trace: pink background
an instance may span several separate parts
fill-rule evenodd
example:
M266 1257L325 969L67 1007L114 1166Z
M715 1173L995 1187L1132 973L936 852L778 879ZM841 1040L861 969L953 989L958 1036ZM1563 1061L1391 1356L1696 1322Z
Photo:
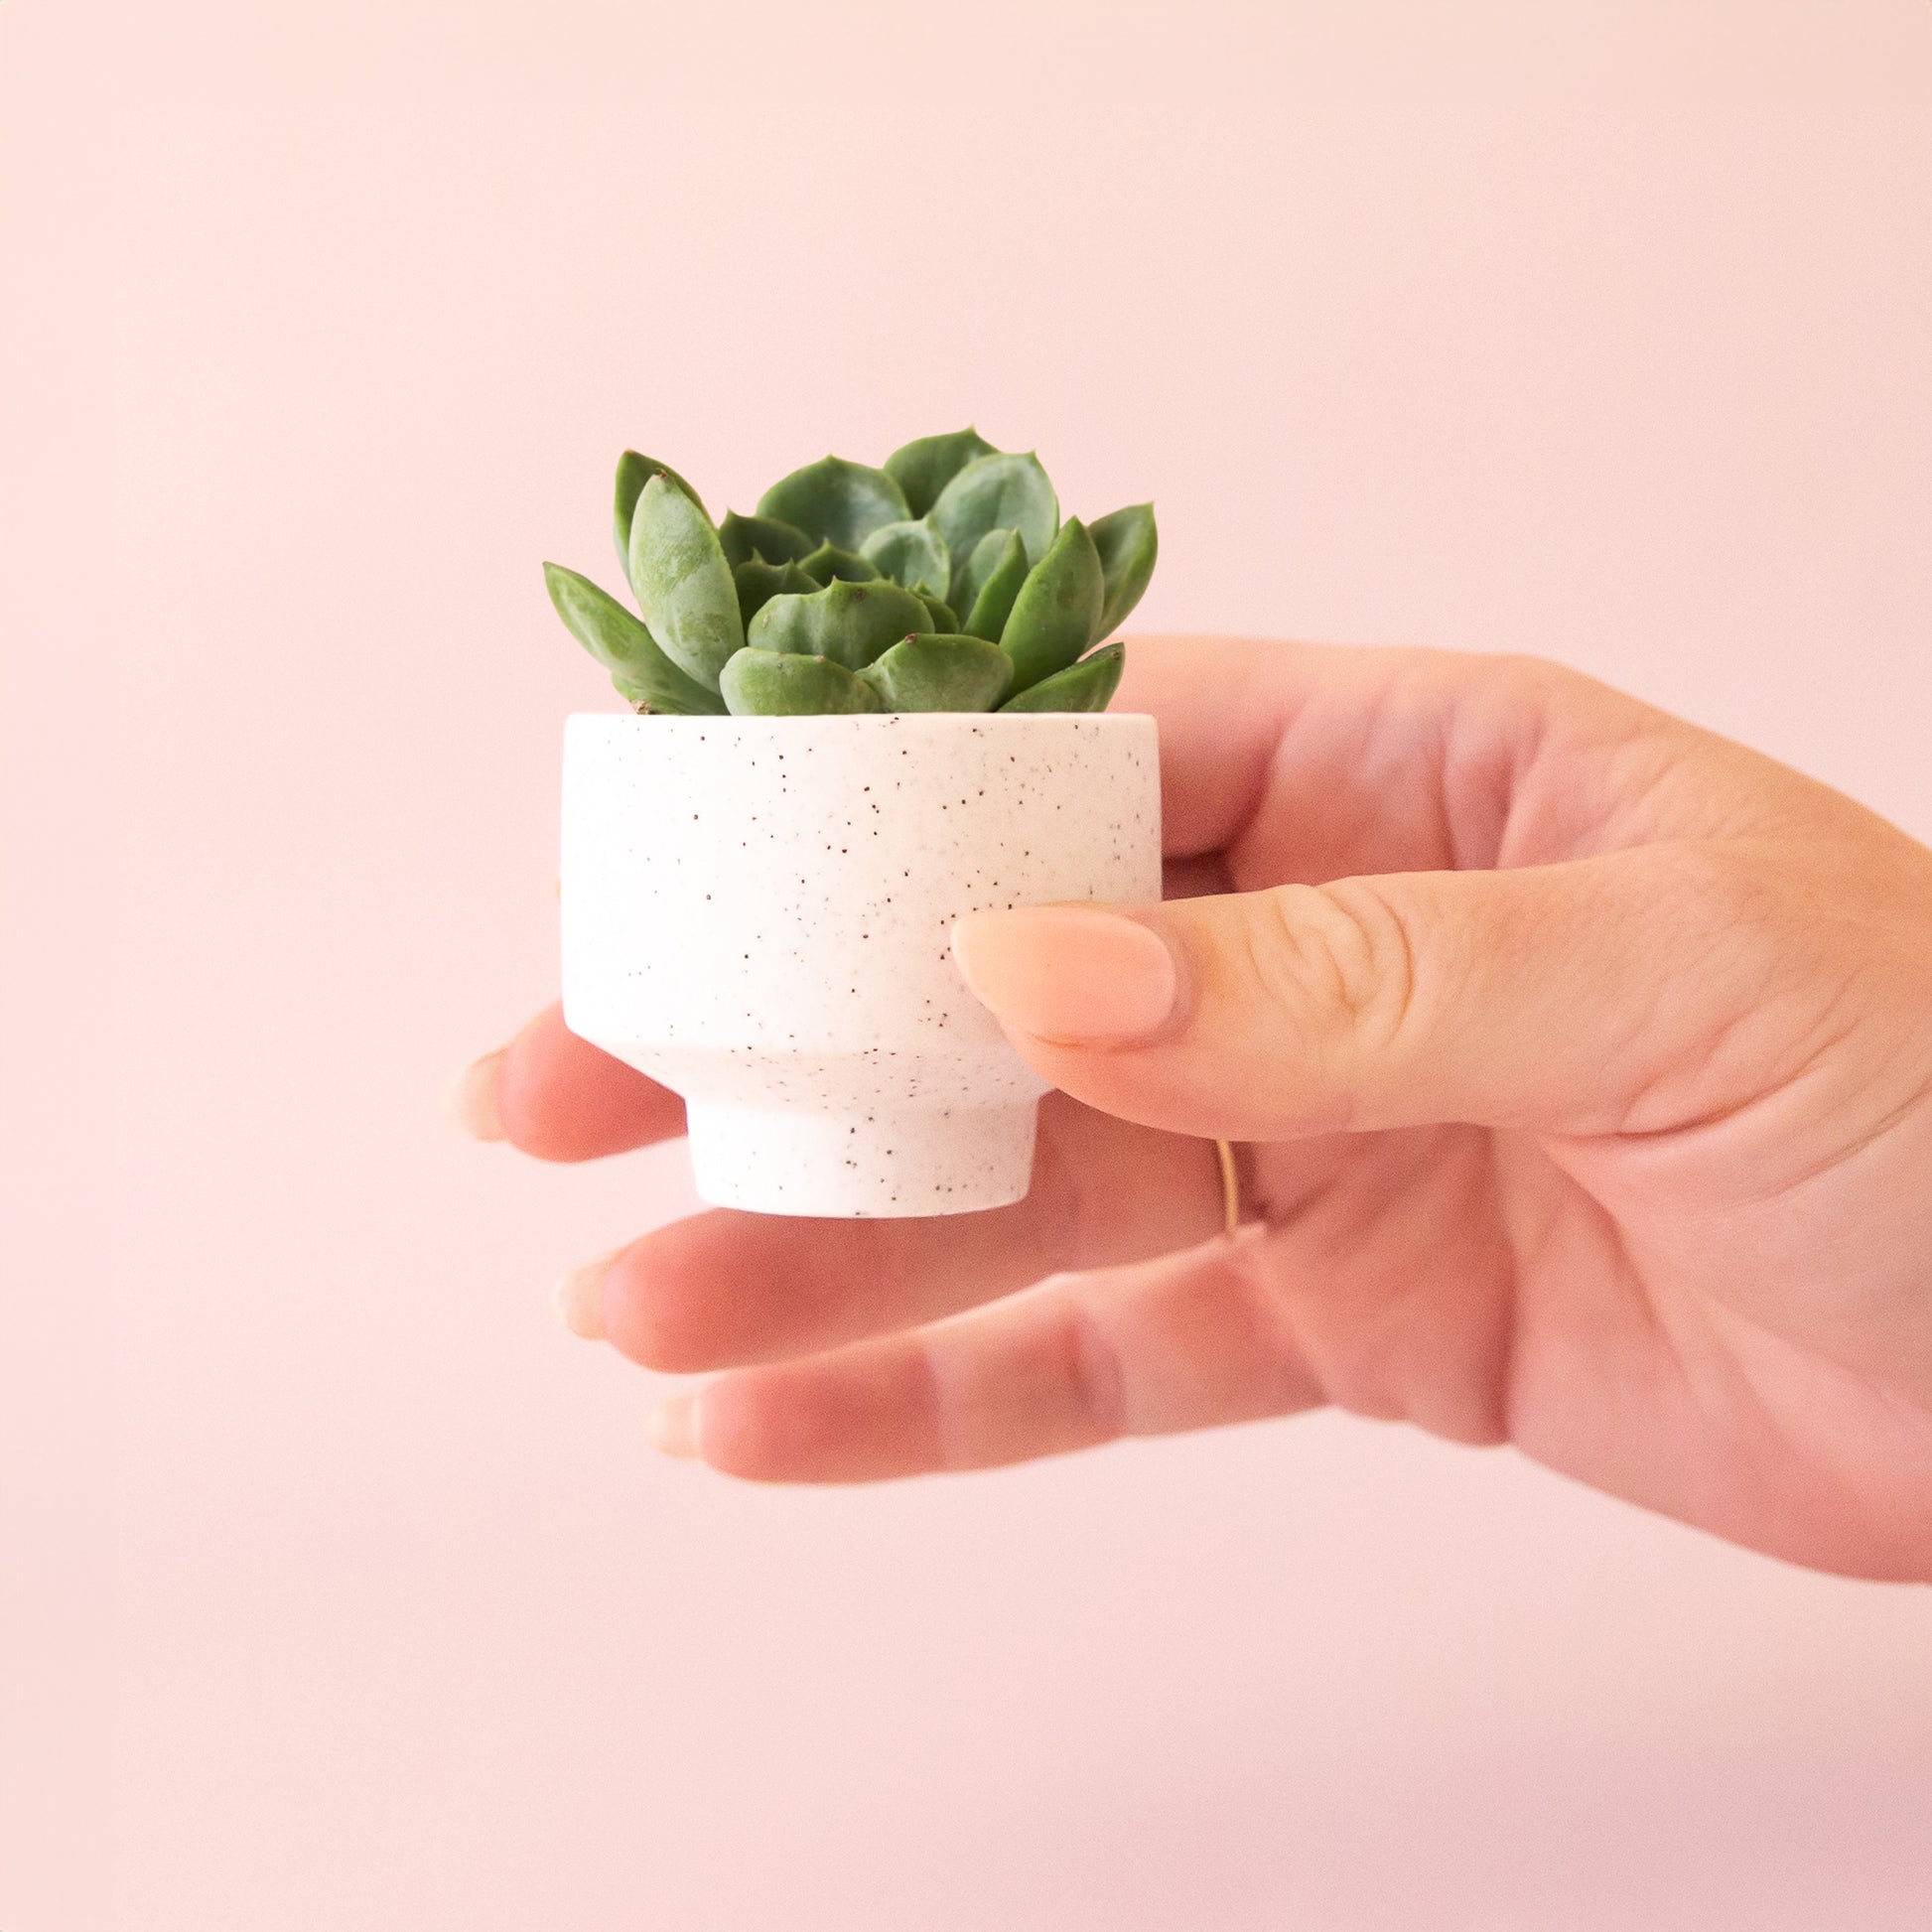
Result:
M1041 451L1080 509L1154 495L1167 541L1150 623L1547 651L1768 748L1932 834L1932 9L1917 0L864 6L11 0L0 11L0 797L4 797L5 1224L0 1338L0 1924L8 1932L527 1932L528 1927L1024 1928L1924 1928L1932 1911L1932 1594L1808 1577L1594 1498L1518 1462L1331 1417L1127 1449L1000 1476L834 1495L747 1490L646 1453L647 1380L555 1326L553 1275L689 1203L679 1149L568 1173L458 1143L438 1114L446 1076L551 994L558 722L609 695L544 606L540 557L611 574L604 491L617 448L637 441L732 502L830 445L863 457L960 420Z

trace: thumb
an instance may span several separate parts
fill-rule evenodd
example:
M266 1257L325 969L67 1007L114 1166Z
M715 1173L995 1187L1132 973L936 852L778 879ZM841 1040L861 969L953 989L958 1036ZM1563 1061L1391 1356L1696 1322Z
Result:
M1511 870L1387 875L1126 908L1067 905L971 914L954 927L954 952L969 983L1040 1075L1092 1106L1138 1122L1199 1136L1253 1141L1452 1121L1582 1134L1664 1128L1750 1096L1763 1079L1737 1022L1763 1013L1777 959L1761 911L1767 897L1711 846L1661 845L1573 863Z

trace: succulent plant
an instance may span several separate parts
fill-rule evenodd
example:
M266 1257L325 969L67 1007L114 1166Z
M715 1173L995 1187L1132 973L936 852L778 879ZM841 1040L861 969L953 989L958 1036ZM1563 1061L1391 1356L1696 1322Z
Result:
M878 469L829 456L774 483L749 516L730 511L715 525L697 492L674 470L627 450L618 464L615 497L616 546L639 616L575 572L546 563L548 592L562 620L638 711L684 715L757 715L933 711L1104 711L1124 666L1122 644L1094 649L1135 608L1153 572L1159 542L1151 504L1130 505L1092 523L1061 517L1056 492L1035 454L1000 453L970 429L908 442Z

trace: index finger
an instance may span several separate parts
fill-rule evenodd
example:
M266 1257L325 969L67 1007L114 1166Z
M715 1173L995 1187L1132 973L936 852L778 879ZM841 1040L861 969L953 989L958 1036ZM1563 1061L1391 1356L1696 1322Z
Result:
M1164 840L1170 860L1224 854L1235 888L1325 883L1342 877L1547 862L1596 849L1626 790L1617 761L1644 735L1694 736L1688 727L1579 673L1532 659L1399 647L1341 646L1223 636L1132 637L1116 709L1153 714L1160 726Z

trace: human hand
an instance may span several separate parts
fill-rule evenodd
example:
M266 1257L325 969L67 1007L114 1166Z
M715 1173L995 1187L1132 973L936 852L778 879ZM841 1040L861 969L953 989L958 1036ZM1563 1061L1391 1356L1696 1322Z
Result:
M1508 1444L1587 1483L1768 1553L1855 1575L1932 1580L1932 852L1823 785L1570 672L1535 661L1190 638L1137 638L1118 706L1160 718L1170 881L1163 906L976 914L955 935L962 967L1025 1057L1049 1081L1032 1195L1015 1207L937 1220L836 1222L707 1212L644 1237L566 1282L566 1318L651 1368L725 1371L658 1410L658 1445L746 1477L826 1482L988 1466L1103 1443L1336 1405L1470 1444ZM679 1133L678 1099L566 1032L554 1008L465 1074L460 1105L473 1130L550 1159L588 1159ZM1213 1138L1237 1141L1245 1228L1226 1238Z

